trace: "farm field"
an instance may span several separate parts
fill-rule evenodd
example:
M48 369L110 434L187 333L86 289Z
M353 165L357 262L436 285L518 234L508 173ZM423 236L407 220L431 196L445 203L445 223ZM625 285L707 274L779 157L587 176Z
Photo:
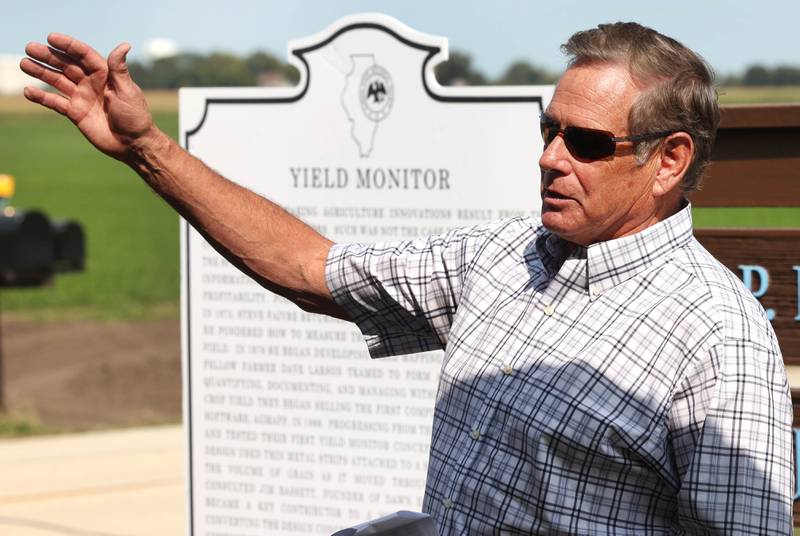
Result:
M0 98L0 172L14 175L17 185L11 205L21 209L40 209L55 219L75 219L83 225L87 243L86 271L60 275L44 288L0 290L3 374L2 391L6 412L0 415L0 437L115 427L179 422L181 418L181 380L179 342L179 262L178 217L126 167L95 152L67 120L18 98ZM176 93L149 95L156 122L173 137L177 135Z
M720 101L722 105L731 104L757 104L800 103L800 86L767 86L765 87L723 87L719 89Z
M23 311L40 317L70 315L117 319L142 319L166 315L177 316L178 282L178 218L171 209L148 189L136 175L125 166L98 153L67 120L58 115L25 110L33 106L23 102L14 110L5 102L0 113L0 172L14 175L17 185L11 204L20 209L40 209L53 218L77 220L83 225L87 241L86 272L57 276L50 287L31 289L3 289L2 306L5 311ZM156 107L156 122L172 136L177 136L177 116Z

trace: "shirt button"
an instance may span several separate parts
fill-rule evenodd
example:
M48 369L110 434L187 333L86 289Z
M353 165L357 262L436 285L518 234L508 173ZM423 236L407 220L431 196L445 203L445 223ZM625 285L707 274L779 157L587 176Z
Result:
M475 428L471 430L469 435L472 439L477 440L480 438L480 431L477 429Z
M595 287L590 287L590 296L593 297L597 297L601 295L603 291L599 288Z
M454 502L449 498L443 500L442 505L447 509L451 508L454 506Z
M554 312L555 309L553 305L552 304L550 305L545 306L543 311L545 315L550 316L552 316Z
M503 374L508 375L510 375L513 371L513 367L509 364L502 364L500 368Z

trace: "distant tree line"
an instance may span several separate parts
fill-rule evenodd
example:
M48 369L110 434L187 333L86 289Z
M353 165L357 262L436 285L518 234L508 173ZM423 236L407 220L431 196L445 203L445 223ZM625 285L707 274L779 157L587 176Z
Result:
M129 66L132 77L144 89L176 89L182 87L225 87L267 85L294 84L299 80L299 73L294 67L265 52L255 52L243 58L229 53L214 52L209 54L183 53L146 62L132 61Z
M772 68L765 67L761 65L752 65L745 70L744 74L728 76L722 79L723 85L732 86L773 86L800 85L800 67L796 66L779 66Z
M182 87L281 85L293 85L299 80L299 73L295 68L267 52L258 51L244 57L218 52L208 54L184 53L147 62L131 62L130 67L132 75L139 85L147 89L175 89ZM438 81L443 85L531 85L555 83L558 74L524 60L518 60L512 63L496 78L492 79L475 67L469 54L454 50L447 61L438 65L435 70ZM800 85L800 66L781 66L770 68L759 65L754 65L747 68L743 74L724 77L720 79L721 84L727 86L767 86Z
M176 89L180 87L221 87L294 84L299 80L299 73L294 67L280 60L270 53L259 51L242 58L229 53L216 52L208 54L183 53L154 60L150 62L132 61L129 65L132 76L140 86L146 89ZM523 61L513 62L499 78L492 80L473 66L471 57L466 53L455 51L450 54L449 60L436 67L437 78L442 85L478 85L499 84L510 85L549 84L555 82L557 74Z

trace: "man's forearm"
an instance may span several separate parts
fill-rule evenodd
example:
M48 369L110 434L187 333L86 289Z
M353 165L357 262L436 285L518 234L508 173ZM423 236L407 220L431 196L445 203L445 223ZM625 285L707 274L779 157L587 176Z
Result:
M328 251L333 243L277 205L245 188L228 180L185 151L161 131L155 128L151 133L136 142L127 162L147 183L201 233L221 254L263 286L290 299L306 310L345 318L344 313L335 305L325 282L324 269Z

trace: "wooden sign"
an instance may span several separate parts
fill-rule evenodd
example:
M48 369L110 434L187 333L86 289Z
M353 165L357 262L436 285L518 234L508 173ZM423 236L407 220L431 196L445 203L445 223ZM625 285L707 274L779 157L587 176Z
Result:
M787 365L800 365L800 304L797 299L800 288L800 229L700 229L695 231L696 237L713 255L741 278L744 283L760 301L765 309L778 337L784 360Z
M728 106L722 109L721 124L704 188L692 197L694 206L713 207L739 207L756 206L779 207L800 207L800 105L751 106ZM795 229L700 229L694 234L711 253L738 275L764 306L778 337L785 364L800 365L800 220ZM795 385L792 390L794 413L793 442L795 467L794 526L800 525L800 413L800 389Z
M800 105L748 106L727 106L722 108L720 125L703 189L692 195L693 206L714 207L759 206L782 207L800 206Z

